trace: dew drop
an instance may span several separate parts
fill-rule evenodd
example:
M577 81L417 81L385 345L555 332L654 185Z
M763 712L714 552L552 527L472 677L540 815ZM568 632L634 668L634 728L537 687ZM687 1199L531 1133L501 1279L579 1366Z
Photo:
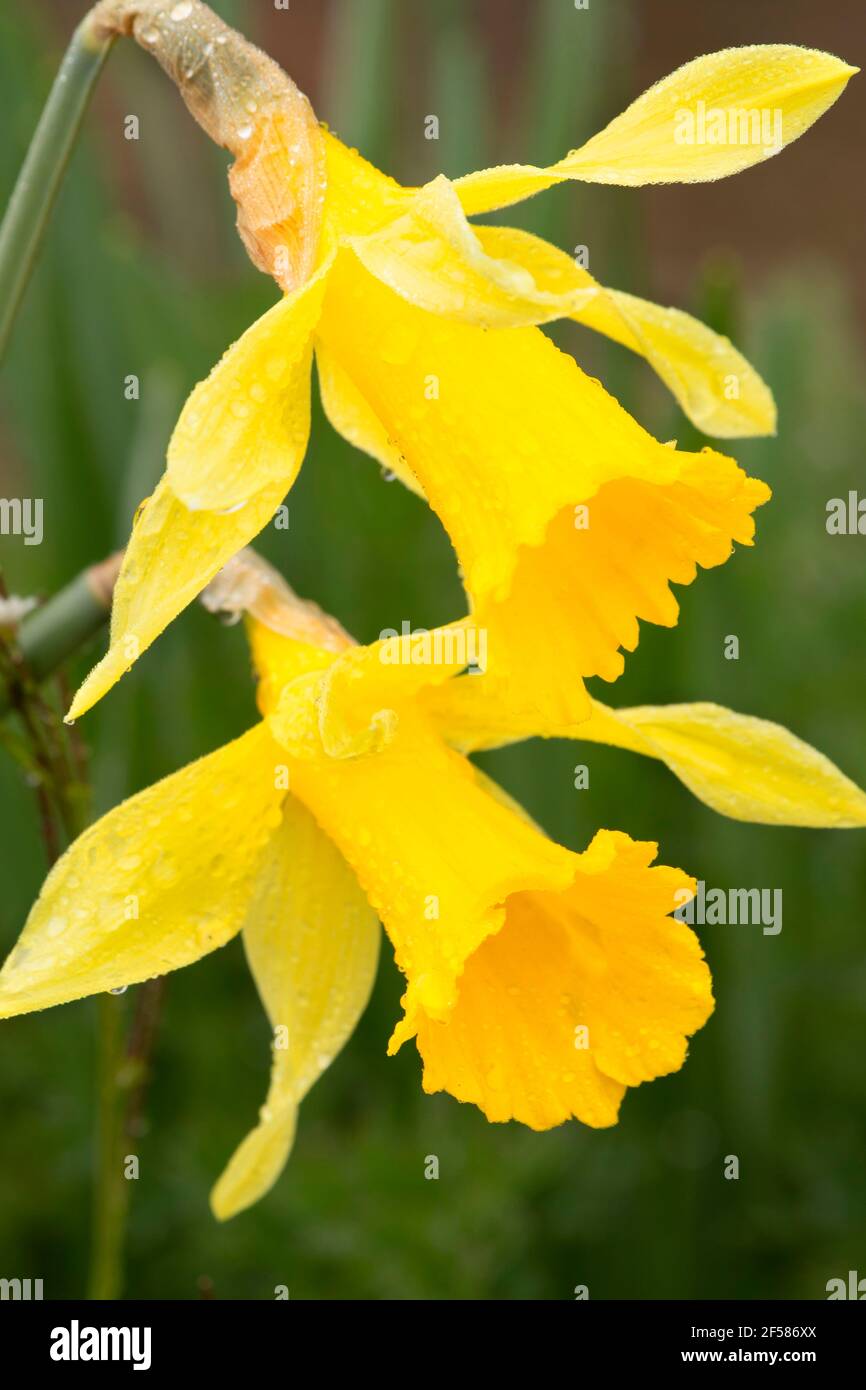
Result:
M175 22L180 22L189 17L192 12L193 6L190 0L182 0L182 3L177 4L170 12L170 18Z
M237 128L237 135L239 139L244 141L249 139L253 132L253 127L249 124Z
M266 372L269 378L274 381L279 381L285 373L287 368L286 358L276 357L269 360L266 365Z

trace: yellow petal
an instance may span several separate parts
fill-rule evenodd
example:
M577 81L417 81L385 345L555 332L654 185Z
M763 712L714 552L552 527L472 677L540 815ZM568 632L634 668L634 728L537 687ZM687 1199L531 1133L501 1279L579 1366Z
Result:
M355 385L323 343L319 341L316 348L316 360L322 406L331 426L354 447L371 456L387 471L391 472L410 490L423 497L423 490L403 457L393 443L376 415Z
M677 471L670 481L653 483L631 476L604 485L587 503L588 527L576 530L573 512L563 508L550 524L543 545L521 548L507 597L475 605L474 619L487 633L489 674L454 684L464 701L482 700L485 681L518 711L521 705L539 733L578 734L587 712L581 689L581 679L594 675L613 682L624 670L623 651L634 651L639 641L639 620L669 627L676 625L680 609L669 585L693 583L699 566L710 568L726 562L736 541L750 545L755 527L750 512L768 496L764 485L749 479L733 462L708 452L690 456L669 450Z
M378 912L394 946L397 963L409 979L404 1001L407 1017L397 1031L401 1040L411 1035L416 1009L421 1006L433 1017L446 1017L456 997L456 982L466 958L502 923L502 903L509 893L531 888L564 886L571 878L570 854L546 839L480 788L470 764L446 748L417 713L403 708L393 736L374 752L348 758L331 758L318 743L318 690L312 678L302 677L286 688L278 708L269 721L275 737L288 749L291 790L309 809L355 871L370 902Z
M506 258L525 266L539 286L564 295L568 288L593 287L598 291L572 318L642 355L665 383L689 419L706 435L725 438L766 435L776 432L776 412L772 394L757 372L730 342L681 310L661 307L622 292L603 288L565 252L530 234L509 228L477 228L480 241L489 255Z
M322 680L318 704L318 728L324 750L331 757L348 757L375 750L393 736L406 705L424 690L445 683L475 660L472 620L465 620L440 628L386 636L373 644L348 649L337 657Z
M109 651L86 678L75 697L67 718L74 721L92 707L121 677L173 619L193 600L234 554L245 546L271 520L284 495L283 483L271 484L238 510L223 514L213 511L191 512L176 498L165 474L153 494L143 505L136 519L114 594Z
M540 705L535 706L525 699L523 691L515 698L513 682L490 675L467 675L421 692L421 704L447 744L464 753L491 750L536 737L579 737L594 709L594 703L584 690L579 706L574 695L565 710L563 727Z
M411 303L425 310L492 329L544 323L579 312L596 296L597 288L589 277L582 283L576 275L552 289L538 283L524 262L497 251L490 253L491 242L482 240L467 221L453 184L442 175L416 193L409 211L376 232L351 239L350 245L367 270Z
M243 505L263 489L281 483L284 496L294 481L306 451L310 422L311 337L320 313L324 288L331 263L330 257L305 285L286 296L256 321L226 353L205 380L197 385L185 404L169 445L167 475L175 496L191 510L223 511Z
M377 918L367 902L352 871L309 814L294 798L286 799L281 826L272 839L259 874L242 934L248 960L274 1033L270 1087L257 1125L242 1141L213 1190L211 1201L215 1215L223 1221L248 1207L267 1192L282 1172L293 1143L299 1103L349 1039L368 1000L375 976L381 932Z
M557 892L522 892L507 899L502 928L483 942L466 964L455 1009L443 1023L420 1017L416 1041L424 1061L424 1090L442 1090L479 1106L490 1121L518 1120L536 1129L547 1129L573 1116L595 1127L613 1125L624 1089L678 1069L686 1057L688 1036L701 1027L712 1010L710 979L697 938L684 924L668 916L693 888L693 880L666 867L650 868L657 846L633 842L625 835L602 830L584 854L572 856L572 884Z
M347 241L350 237L367 234L402 214L410 204L414 190L404 188L361 156L358 151L347 146L332 133L324 130L324 138L327 168L327 184L324 214L325 220L325 236L333 243Z
M833 828L866 827L866 794L823 755L776 723L736 713L710 702L613 710L593 701L593 717L581 727L580 737L629 749L662 760L696 796L717 812L737 820L767 824Z
M770 157L799 137L833 104L857 69L822 51L781 44L733 48L696 58L652 86L599 134L546 170L532 166L504 166L471 174L455 183L466 213L480 213L507 206L565 179L629 185L714 180L737 172Z
M51 870L19 940L0 973L0 1017L24 1013L139 982L184 966L226 943L243 925L261 856L280 819L280 804L286 793L276 788L274 769L283 759L263 724L238 739L124 802L83 833Z
M230 562L204 595L207 607L237 616L246 612L248 633L259 682L259 706L264 715L276 711L286 685L294 684L294 693L282 706L282 737L301 757L311 748L313 756L352 757L377 750L394 735L403 710L426 688L440 685L481 658L470 618L440 628L403 633L387 632L375 643L359 647L332 618L311 602L299 599L276 571L252 551L245 551Z
M402 453L451 537L463 569L474 621L488 636L488 676L469 678L500 687L541 733L570 719L575 726L589 714L581 678L597 673L611 680L623 669L619 647L634 648L640 619L672 626L678 609L667 584L692 582L697 566L719 565L729 556L734 539L748 544L753 534L752 510L770 494L763 484L748 479L733 461L710 451L689 455L659 444L536 327L490 332L417 310L346 257L334 266L319 333Z

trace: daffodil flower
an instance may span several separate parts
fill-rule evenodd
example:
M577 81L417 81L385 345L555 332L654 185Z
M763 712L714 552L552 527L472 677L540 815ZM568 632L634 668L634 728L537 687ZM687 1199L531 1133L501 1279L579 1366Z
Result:
M274 1036L270 1087L258 1123L239 1146L211 1195L216 1216L227 1218L260 1198L278 1178L292 1147L300 1101L347 1041L367 1001L376 965L380 916L408 983L389 1051L414 1036L424 1064L423 1086L477 1104L490 1121L516 1120L542 1130L574 1117L595 1128L613 1125L626 1088L677 1070L713 1006L709 973L696 936L670 913L689 899L694 881L671 867L651 867L658 847L603 829L582 854L549 840L511 799L454 749L505 742L502 728L460 725L448 692L474 677L458 676L459 662L390 664L383 660L384 643L357 648L333 619L298 599L265 564L247 552L230 563L205 595L209 607L247 615L263 720L242 737L123 803L81 836L50 873L18 943L0 973L0 1016L12 1016L134 983L193 962L240 933ZM650 711L594 711L589 735L661 758L702 798L731 815L799 824L865 824L866 798L831 764L781 729L718 710L714 733L706 705Z
M15 1015L137 982L193 962L240 932L274 1035L271 1085L258 1124L242 1143L213 1191L214 1211L225 1218L258 1199L279 1175L291 1148L300 1100L349 1037L369 994L377 956L379 914L407 979L404 1013L389 1048L414 1035L425 1062L425 1086L478 1104L490 1120L518 1119L539 1130L576 1116L594 1127L614 1124L626 1088L679 1068L691 1036L713 1009L709 973L695 935L669 913L690 895L692 880L676 870L651 866L657 847L603 831L581 855L553 843L441 738L416 699L424 683L448 681L449 671L383 668L376 648L355 648L333 621L298 600L264 567L242 556L230 569L215 603L247 608L264 720L239 739L125 802L82 835L55 866L0 977L0 1015ZM383 724L376 706L384 690L397 703ZM339 757L326 749L336 733L345 741Z
M236 551L266 525L298 473L308 439L310 365L315 352L324 407L336 429L427 498L454 540L475 621L491 631L499 690L545 727L575 729L591 712L584 677L615 678L638 639L638 620L673 625L678 609L668 584L691 582L699 566L717 565L754 536L752 514L769 490L712 449L693 454L658 443L536 325L573 317L644 355L701 430L725 437L773 432L775 412L768 388L731 344L679 311L663 309L601 286L563 252L521 231L472 225L467 216L499 209L566 179L629 185L721 178L760 161L800 136L838 97L855 69L825 53L780 44L731 49L694 60L655 85L598 135L548 169L508 166L404 189L318 125L306 100L280 69L197 3L185 7L182 22L155 21L153 3L105 0L170 72L199 122L236 156L230 179L242 236L256 264L274 275L285 296L247 331L191 394L171 440L166 474L136 520L116 594L109 651L77 693L70 718L89 709ZM750 116L775 113L770 141Z

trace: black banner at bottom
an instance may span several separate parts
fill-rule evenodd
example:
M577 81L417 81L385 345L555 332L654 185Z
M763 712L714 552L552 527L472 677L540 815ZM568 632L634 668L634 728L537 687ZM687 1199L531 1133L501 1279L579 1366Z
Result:
M559 1348L572 1360L603 1356L610 1371L705 1366L806 1366L826 1374L853 1362L863 1344L866 1321L857 1301L818 1302L680 1302L578 1301L570 1303L399 1303L400 1318L382 1317L380 1354L387 1363L405 1340L418 1371L453 1374L455 1349L447 1333L452 1326L461 1336L461 1359L482 1359L487 1372L497 1361L512 1357L520 1333L540 1336L546 1364ZM0 1301L0 1333L7 1356L13 1352L17 1368L59 1378L98 1376L101 1371L153 1374L182 1370L272 1374L281 1365L289 1374L295 1355L322 1356L322 1366L332 1376L342 1343L355 1371L363 1367L380 1304L343 1302L137 1302L99 1303L29 1302Z

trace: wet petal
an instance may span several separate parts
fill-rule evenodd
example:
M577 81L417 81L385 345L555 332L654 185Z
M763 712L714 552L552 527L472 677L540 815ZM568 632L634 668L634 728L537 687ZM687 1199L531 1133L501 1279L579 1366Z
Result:
M858 69L827 53L790 45L758 45L727 49L694 59L652 86L599 134L556 164L544 169L533 166L503 166L474 173L455 182L466 213L482 213L509 205L564 180L634 185L715 180L737 172L770 157L799 137L835 102Z
M466 219L453 184L442 175L416 193L409 211L374 233L353 238L349 243L367 270L414 305L429 311L488 328L497 329L543 323L579 312L596 296L597 288L590 278L584 283L577 276L553 289L540 285L519 257L513 259L479 236Z
M275 768L282 754L261 724L237 740L127 800L86 830L51 870L19 940L0 973L0 1017L24 1013L139 982L184 966L225 944L243 926L263 852L280 821L280 805L286 793L276 787Z
M165 628L202 591L226 562L261 530L273 516L285 493L281 481L264 489L241 508L226 514L212 511L191 512L176 498L165 475L152 496L144 503L135 522L114 594L109 651L83 682L66 717L72 721L85 713L114 685Z
M394 474L410 490L423 497L423 490L397 447L393 444L381 422L356 386L321 340L317 345L316 360L322 405L331 426L354 447L374 458L386 471Z
M698 798L719 813L741 821L826 828L850 828L866 826L866 794L822 754L776 723L737 713L710 702L613 710L593 701L593 717L580 728L580 737L627 748L663 761Z
M243 1139L214 1188L211 1200L216 1217L225 1220L251 1205L268 1191L284 1168L293 1143L299 1103L345 1045L367 1003L375 976L381 929L350 868L304 807L291 797L285 803L282 824L268 846L266 859L258 874L243 933L247 957L274 1033L270 1087L256 1127Z
M572 317L644 357L664 382L690 420L707 435L726 438L766 435L776 432L776 412L772 394L757 372L730 342L681 310L664 308L622 292L603 288L565 253L541 239L516 229L478 228L479 239L491 254L505 256L526 266L538 284L564 294L567 286L594 286L597 293Z
M345 242L351 237L370 233L405 212L411 201L414 190L405 188L368 161L355 149L348 147L331 132L323 131L327 168L327 188L325 206L325 235L333 242Z
M323 747L330 757L348 757L375 750L394 735L406 704L428 688L442 685L472 662L475 649L472 620L465 620L440 628L387 636L367 646L355 646L341 653L323 678L318 703L318 725Z
M205 381L198 384L186 402L169 444L167 475L174 495L190 510L223 511L245 504L264 489L280 483L284 496L294 482L306 451L310 422L311 337L319 316L330 258L303 287L285 296L256 322L230 347Z

